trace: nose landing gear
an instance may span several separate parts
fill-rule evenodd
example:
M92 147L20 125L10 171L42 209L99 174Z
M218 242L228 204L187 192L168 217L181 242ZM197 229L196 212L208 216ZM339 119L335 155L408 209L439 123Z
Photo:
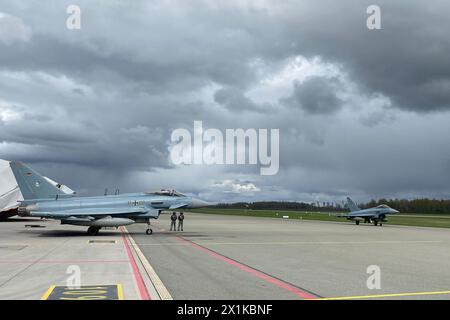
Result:
M150 219L147 219L148 230L147 228L146 233L147 235L151 235L153 232L154 231L150 228L151 226Z

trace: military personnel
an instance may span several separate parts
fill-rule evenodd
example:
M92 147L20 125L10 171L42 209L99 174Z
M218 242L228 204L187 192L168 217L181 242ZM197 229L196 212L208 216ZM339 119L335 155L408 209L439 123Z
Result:
M173 228L173 231L176 231L176 225L177 217L176 212L173 212L171 216L171 226L170 230L171 232Z
M183 224L184 216L183 212L181 212L178 217L178 231L180 231L180 227L182 232L183 230Z

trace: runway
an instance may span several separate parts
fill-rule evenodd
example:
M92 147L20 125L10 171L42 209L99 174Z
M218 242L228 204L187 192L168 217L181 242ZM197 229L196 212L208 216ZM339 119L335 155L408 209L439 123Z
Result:
M153 223L153 235L145 235L146 225L137 224L118 230L102 230L97 237L86 235L85 228L63 225L59 225L57 221L21 220L0 223L0 299L75 299L78 293L84 299L229 299L233 300L262 299L450 299L450 249L450 233L449 229L394 226L387 224L382 227L338 223L187 213L183 232L169 232L170 224L168 214ZM82 288L74 291L67 288L71 265L80 267ZM380 268L379 289L369 289L367 283L369 276L367 270L371 265Z
M450 299L450 249L450 231L446 229L405 227L387 225L380 227L337 223L199 214L187 213L184 232L170 232L168 216L164 214L155 224L155 233L151 236L142 235L142 226L134 225L127 228L174 299L295 299L347 297L357 299L373 296L378 299ZM379 266L381 273L381 289L367 289L368 269L372 265Z

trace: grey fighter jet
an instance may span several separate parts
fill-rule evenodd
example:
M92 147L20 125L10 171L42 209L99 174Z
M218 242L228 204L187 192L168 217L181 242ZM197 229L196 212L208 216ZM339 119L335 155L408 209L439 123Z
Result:
M10 165L24 199L20 204L18 211L21 216L42 217L61 220L61 224L66 224L89 227L87 231L89 235L97 235L101 227L116 227L128 225L135 223L148 223L147 234L151 234L150 219L157 219L163 210L170 210L196 208L208 206L213 204L177 192L173 190L164 190L156 192L88 197L79 197L74 194L67 194L51 183L41 175L28 166L20 162L12 161Z
M365 209L361 209L347 196L347 204L350 210L349 214L337 216L340 217L344 217L355 222L357 226L362 221L365 223L369 223L373 222L374 226L380 225L381 227L383 222L387 222L386 215L399 213L400 212L384 204L380 205L376 207Z

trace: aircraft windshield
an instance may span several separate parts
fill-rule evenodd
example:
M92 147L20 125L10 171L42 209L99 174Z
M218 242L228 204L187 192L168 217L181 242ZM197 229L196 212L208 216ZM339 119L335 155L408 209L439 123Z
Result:
M172 196L175 197L185 197L185 195L181 193L174 190L169 190L163 189L158 191L152 192L148 192L145 194L154 195Z
M385 205L380 205L376 208L389 208L389 206Z

